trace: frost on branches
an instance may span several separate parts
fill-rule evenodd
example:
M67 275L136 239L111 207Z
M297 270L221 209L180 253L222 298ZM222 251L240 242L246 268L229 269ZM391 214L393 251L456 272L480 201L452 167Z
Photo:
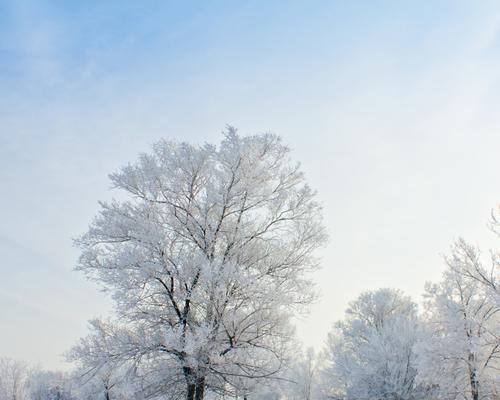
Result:
M277 136L270 134L246 137L240 136L230 127L219 147L209 144L201 146L163 141L156 143L151 154L142 154L136 163L128 165L110 176L114 187L122 192L120 199L101 203L101 210L86 233L77 242L82 250L78 268L112 292L117 311L116 322L95 322L93 334L74 349L73 356L95 372L104 371L110 365L135 371L151 395L202 399L206 392L244 395L250 380L270 378L280 370L291 332L289 315L310 302L312 295L308 272L317 265L312 252L326 240L321 218L321 208L315 200L315 194L307 185L298 164L291 162L288 149Z
M499 272L498 255L492 254L492 268L485 267L480 260L478 249L461 239L453 246L451 256L446 258L448 269L444 272L442 282L427 286L426 295L426 327L429 334L427 341L422 343L422 379L439 387L440 398L447 399L461 398L474 400L485 399L497 399L500 394L500 308L498 286L498 276Z
M338 399L367 400L378 399L401 400L421 398L415 382L417 371L414 347L418 338L418 322L416 305L398 290L388 289L380 289L372 292L365 292L349 305L344 320L336 323L334 329L329 335L324 357L325 364L323 372L324 398Z

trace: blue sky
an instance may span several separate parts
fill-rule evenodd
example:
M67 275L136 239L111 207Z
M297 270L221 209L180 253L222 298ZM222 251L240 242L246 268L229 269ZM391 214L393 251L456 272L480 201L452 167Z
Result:
M83 232L97 209L97 200L112 197L106 175L131 160L161 137L197 142L218 141L225 124L233 124L243 133L271 131L282 135L292 148L324 205L332 242L323 253L323 269L316 278L323 297L299 323L298 333L305 343L319 349L332 322L341 317L347 303L363 290L384 286L399 287L418 299L426 280L437 280L443 268L440 256L459 234L487 247L496 243L485 227L490 210L500 202L499 172L500 168L500 5L496 2L429 1L425 2L358 1L140 2L0 1L0 179L2 183L0 238L0 354L55 367L63 366L60 355L85 332L87 318L108 314L108 299L73 269L77 255L71 240Z

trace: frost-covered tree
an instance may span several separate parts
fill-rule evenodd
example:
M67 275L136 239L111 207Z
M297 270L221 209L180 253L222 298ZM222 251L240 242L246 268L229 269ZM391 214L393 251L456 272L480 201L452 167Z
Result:
M362 293L355 301L351 302L345 314L345 320L335 323L334 330L329 334L324 356L324 364L322 378L324 395L328 398L363 400L391 399L398 400L419 398L419 390L415 385L416 369L416 356L414 350L418 337L417 306L399 290L385 289Z
M29 394L29 400L73 400L75 399L72 394L70 382L66 374L55 371L46 371L38 369L35 369L30 372L27 384L27 391Z
M126 398L134 399L137 381L134 367L132 362L126 359L123 352L130 343L129 338L129 332L116 331L114 325L100 320L90 321L91 333L86 337L81 339L78 345L74 346L68 356L69 361L77 361L77 367L73 374L73 381L80 400L110 400Z
M101 203L101 210L86 233L77 242L82 250L78 268L110 290L116 302L117 320L102 329L109 347L95 358L100 369L108 361L115 365L122 363L133 365L158 392L172 397L182 394L188 399L202 399L206 390L216 393L239 394L246 389L239 386L252 379L271 377L279 371L290 334L289 315L310 302L312 295L308 272L317 265L312 252L325 241L325 231L321 221L321 210L298 165L290 160L289 150L277 136L270 134L242 137L229 127L220 146L206 144L201 146L163 141L156 143L151 154L142 154L136 163L128 165L110 176L115 188L121 190L120 200Z
M466 242L460 238L455 244L455 248L453 254L453 262L448 262L449 266L454 269L457 273L462 274L469 278L473 279L479 282L490 295L493 296L493 300L500 308L500 249L490 250L490 263L489 267L485 266L479 258L479 250ZM498 209L493 211L490 223L490 230L500 238L500 205Z
M58 371L44 371L37 367L33 367L23 362L7 358L0 358L0 400L74 400L71 391L71 386L66 374Z
M292 366L289 383L287 386L287 399L294 400L312 400L315 393L316 363L316 358L314 350L312 348L308 348Z
M421 376L423 381L430 383L439 388L440 396L445 399L495 399L499 397L500 379L500 305L498 301L498 259L493 258L493 268L486 268L481 261L478 249L459 239L453 246L451 256L446 258L447 268L440 283L427 285L425 303L427 332L430 340L423 342Z
M270 381L257 382L245 396L249 400L309 400L317 398L316 391L316 374L317 370L315 353L312 347L303 352L302 347L299 343L295 343L288 356L286 366L280 373L276 380Z
M0 400L25 400L27 395L26 390L26 384L28 376L28 366L23 362L7 358L0 358Z
M288 400L310 400L316 397L316 376L317 372L316 357L314 350L310 348L304 351L298 351L290 362L288 369L284 375L281 386L281 398Z

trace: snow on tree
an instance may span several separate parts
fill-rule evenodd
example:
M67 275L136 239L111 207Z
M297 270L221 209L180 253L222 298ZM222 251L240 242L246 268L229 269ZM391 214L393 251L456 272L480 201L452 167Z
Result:
M429 340L422 343L421 350L422 354L421 379L439 388L441 398L448 399L460 398L473 400L498 398L500 385L500 304L498 300L498 259L493 258L493 268L487 268L481 263L479 250L460 238L453 246L451 255L446 260L448 267L440 284L427 284L425 305L427 330Z
M288 394L287 399L294 400L311 400L315 393L316 358L314 350L312 348L308 348L295 363L292 368L292 373L290 377L290 383L288 386Z
M286 361L286 365L274 380L253 380L249 390L238 398L253 400L310 400L318 398L317 381L317 359L313 349L309 348L304 352L302 346L297 342L290 350Z
M414 347L418 339L418 322L416 305L399 290L386 289L362 293L355 301L351 302L345 314L345 319L336 323L333 330L329 335L326 348L323 355L324 363L322 374L324 396L328 398L345 399L396 399L400 400L418 398L419 390L415 385L416 367L416 357Z
M77 362L77 368L73 374L73 380L79 400L110 400L126 398L136 400L142 397L138 394L143 388L139 386L141 381L133 363L124 357L126 346L132 345L129 331L120 331L111 323L98 320L90 321L91 333L86 337L81 339L78 345L74 346L67 356L68 360Z
M493 301L500 307L500 249L494 250L490 250L490 266L486 267L480 259L480 250L467 243L464 239L461 238L455 242L452 256L453 260L447 264L458 273L475 280L482 284L485 290L489 292L493 297ZM497 210L492 212L491 220L489 225L493 233L500 237L500 205Z
M216 393L235 394L245 390L241 386L250 379L273 377L280 369L292 331L289 323L290 315L309 303L313 294L308 272L318 264L312 253L327 239L321 218L321 208L315 200L315 192L306 184L299 165L291 161L288 149L277 136L270 134L242 137L229 127L219 147L208 144L200 146L164 141L156 143L151 154L142 154L136 163L128 165L110 176L114 187L122 191L120 199L101 203L101 210L86 233L77 242L83 251L77 268L112 292L116 305L117 317L115 323L101 326L110 348L96 355L95 365L102 369L105 363L134 365L164 395L183 395L188 399L202 399L206 390Z
M0 358L0 400L25 400L27 395L26 390L26 384L28 377L28 367L24 362L13 360L9 358Z
M74 398L72 394L71 385L67 375L61 372L51 371L46 371L38 369L35 369L30 372L27 384L27 392L28 390L30 400L73 400Z
M282 398L289 400L310 400L316 397L316 378L317 368L315 351L311 348L309 348L304 351L300 351L291 361L290 365L284 376L285 378L282 385Z
M288 356L286 368L281 372L278 380L271 382L259 382L256 386L246 397L252 400L309 400L317 398L316 389L316 374L317 370L316 361L316 357L313 349L309 348L304 352L300 344L296 343Z

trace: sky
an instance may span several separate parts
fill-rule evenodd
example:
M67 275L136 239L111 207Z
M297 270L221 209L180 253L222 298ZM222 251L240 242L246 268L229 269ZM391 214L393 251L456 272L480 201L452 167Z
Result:
M301 162L309 183L319 192L331 243L321 251L322 268L314 277L321 296L308 313L298 318L296 332L305 345L320 350L334 321L341 318L348 303L365 290L387 287L400 288L419 302L426 281L438 281L444 268L442 257L459 235L482 247L484 253L499 242L486 227L490 213L500 202L500 3L492 1L353 1L171 1L0 1L0 354L51 368L68 368L62 355L87 331L87 319L111 314L111 301L80 273L73 271L79 253L71 241L83 232L99 208L96 202L114 197L107 175L134 159L161 137L195 143L220 142L225 124L236 126L241 134L271 132L281 135L293 150L293 158Z

